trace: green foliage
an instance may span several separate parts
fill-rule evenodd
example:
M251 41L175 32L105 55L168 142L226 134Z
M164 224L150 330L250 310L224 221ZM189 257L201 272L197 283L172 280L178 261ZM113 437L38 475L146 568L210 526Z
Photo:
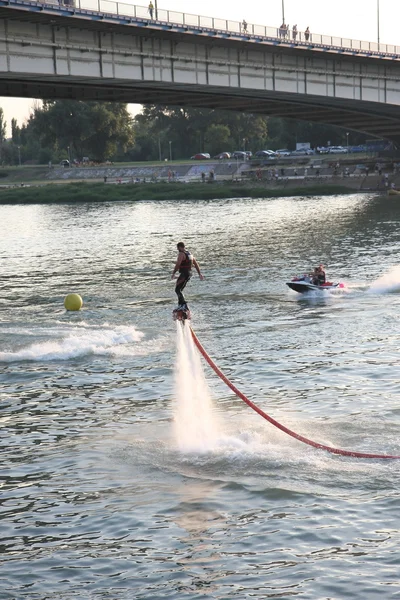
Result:
M220 124L211 124L207 129L205 135L205 142L207 150L212 156L222 151L221 148L228 148L231 146L229 145L231 132L228 126Z
M4 112L2 108L0 106L0 144L5 140L6 136L6 122L4 118Z
M12 165L18 165L18 148L11 142L3 142L1 150L1 156L3 164Z
M42 107L37 107L28 124L28 133L32 132L40 142L41 147L50 148L55 152L62 150L65 158L71 157L80 160L85 156L101 162L107 159L112 160L119 150L125 151L133 140L132 121L125 104L97 102L85 102L66 100L60 101L45 101Z
M169 157L169 142L171 141L174 159L188 158L198 152L209 152L212 156L224 151L245 150L253 150L287 148L294 150L297 142L309 142L312 147L321 146L341 144L345 145L347 141L346 130L335 126L284 119L231 111L204 109L196 109L158 105L150 105L144 107L141 113L135 117L134 123L135 137L135 146L129 157L134 160L157 160L161 154L161 159ZM351 132L348 140L352 145L365 142L365 135Z
M346 129L330 125L272 117L268 120L269 134L269 140L271 149L287 148L294 151L297 142L309 142L312 148L319 146L327 146L329 141L331 145L346 145L347 142ZM365 143L366 138L365 134L352 131L349 135L349 144L354 145Z
M4 119L4 112L2 108L0 106L0 164L2 164L5 162L4 155L4 143L6 135L6 123Z
M305 187L282 189L268 189L255 185L209 184L187 184L189 185L163 183L155 184L110 185L87 183L77 183L62 185L48 185L33 187L23 187L0 190L0 204L27 203L74 203L85 202L159 200L202 199L206 200L241 197L259 198L289 196L324 195L330 195L342 193L354 193L354 190L334 185L312 185Z
M173 150L173 159L180 159L187 158L198 152L208 152L213 155L221 152L253 147L262 148L267 138L267 117L230 111L165 106L161 105L150 105L144 107L142 113L136 116L134 125L136 146L130 157L135 160L153 160L158 159L161 153L161 159L169 157L169 141Z
M21 143L20 136L20 129L18 126L16 118L12 118L11 122L11 126L12 142L15 144L19 144Z
M46 164L52 161L53 155L53 151L49 148L41 148L38 157L39 164Z
M297 142L308 142L313 146L347 144L346 130L333 126L231 111L156 105L144 106L141 113L132 119L125 104L106 102L85 102L70 100L44 101L42 105L37 103L29 120L19 128L16 119L11 120L12 141L5 141L6 127L3 111L0 107L0 163L18 165L20 155L22 164L35 163L47 164L50 160L54 165L67 158L82 160L85 155L95 161L145 161L170 159L170 152L174 160L188 159L192 155L199 152L208 152L213 156L224 151L273 149L284 148L295 149ZM349 144L358 144L365 141L364 135L352 131L349 135Z

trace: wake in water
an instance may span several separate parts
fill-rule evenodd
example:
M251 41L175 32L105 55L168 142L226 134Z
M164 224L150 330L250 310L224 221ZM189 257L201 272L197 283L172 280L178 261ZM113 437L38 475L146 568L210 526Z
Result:
M189 325L183 326L177 321L177 355L175 371L175 395L177 404L176 408L175 421L176 438L181 451L192 452L206 452L214 449L218 440L219 428L213 411L210 393L201 364L200 357L194 345Z
M40 341L18 349L0 352L0 362L68 360L88 355L125 355L138 354L142 351L147 352L143 347L143 343L139 344L145 335L132 326L117 326L105 325L97 327L81 324L71 327L41 328L30 330L30 335L45 336L51 338L44 341Z
M394 266L386 273L373 282L368 291L370 293L376 294L393 293L400 292L400 266Z
M328 290L313 290L301 295L290 292L290 296L296 300L317 301L322 300L330 300L357 292L364 292L377 295L381 294L400 293L400 266L398 265L393 267L386 273L381 276L370 285L366 282L358 282L346 283L342 289Z

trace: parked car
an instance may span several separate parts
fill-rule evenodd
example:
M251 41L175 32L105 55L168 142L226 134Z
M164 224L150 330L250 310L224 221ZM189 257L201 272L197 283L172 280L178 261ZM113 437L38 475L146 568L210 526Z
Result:
M331 146L329 149L329 153L332 154L346 154L348 153L348 149L344 147L340 146Z
M227 159L231 158L231 154L228 152L222 152L212 158L221 160L223 159Z
M300 149L293 151L292 155L295 156L305 156L314 155L315 153L315 151L314 150L305 148L306 149Z
M231 158L239 160L247 160L248 158L247 153L244 151L235 151L231 154Z
M287 149L279 149L275 151L277 155L282 156L290 156L291 154L291 152Z
M317 153L321 154L325 154L329 153L329 147L325 147L321 146L323 147L317 147Z
M210 154L208 153L198 153L192 156L191 155L191 160L203 160L210 159Z
M276 157L276 153L274 151L270 150L260 150L255 153L255 156L258 158L272 158Z
M356 153L360 153L368 151L365 145L359 145L357 146L353 146L349 148L349 152Z
M60 166L63 166L65 168L70 167L70 163L68 159L67 161L66 159L60 162Z
M367 171L368 167L364 164L357 164L355 168L355 170L357 170L363 173L365 173Z

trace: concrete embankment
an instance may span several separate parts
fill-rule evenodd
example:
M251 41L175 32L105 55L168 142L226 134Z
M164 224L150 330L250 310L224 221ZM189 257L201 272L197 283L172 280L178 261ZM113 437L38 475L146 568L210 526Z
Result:
M82 167L58 168L50 169L46 176L46 181L102 181L106 183L124 183L169 182L176 181L190 183L213 180L229 182L238 181L262 183L269 187L302 187L312 185L338 185L352 189L384 189L387 183L400 184L399 177L394 171L391 164L383 164L381 175L374 171L376 159L370 159L360 164L353 157L340 160L335 160L313 156L293 160L289 157L272 162L268 161L257 161L241 162L230 160L178 164L174 163L158 165ZM365 166L368 166L370 175L366 176ZM384 181L384 172L388 173L387 182Z
M220 185L244 185L263 190L266 195L274 195L279 190L284 196L296 190L306 191L309 187L318 188L322 194L325 187L338 186L342 189L355 190L383 191L393 183L400 188L400 178L390 161L382 165L381 175L375 171L376 159L357 161L354 157L336 160L314 157L289 158L271 161L254 161L240 162L231 160L217 161L201 161L197 162L125 165L77 166L65 168L59 166L51 168L42 166L2 169L0 173L0 188L27 186L45 186L49 184L72 184L84 181L92 185L96 182L106 184L109 188L113 184L137 184L186 183L191 185L187 197L203 197L206 191L196 192L191 186L200 183L213 183L215 197L219 195ZM365 167L368 166L370 174L366 175ZM226 187L222 193L225 198Z
M115 166L58 168L50 169L46 177L47 181L87 181L94 180L110 182L115 182L172 181L200 182L203 174L206 179L212 170L216 179L231 179L237 177L247 167L247 163L225 162L212 162L208 161L189 164L177 164L173 163L164 165Z

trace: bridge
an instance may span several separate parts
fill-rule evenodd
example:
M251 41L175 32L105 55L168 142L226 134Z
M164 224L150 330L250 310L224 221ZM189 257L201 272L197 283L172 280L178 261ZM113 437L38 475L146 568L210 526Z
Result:
M286 31L270 27L158 9L150 16L147 7L124 4L109 0L69 0L69 5L53 0L39 2L24 0L0 0L0 96L115 101L143 104L151 103L236 110L275 116L286 117L336 125L400 143L400 46L373 43L311 33Z

